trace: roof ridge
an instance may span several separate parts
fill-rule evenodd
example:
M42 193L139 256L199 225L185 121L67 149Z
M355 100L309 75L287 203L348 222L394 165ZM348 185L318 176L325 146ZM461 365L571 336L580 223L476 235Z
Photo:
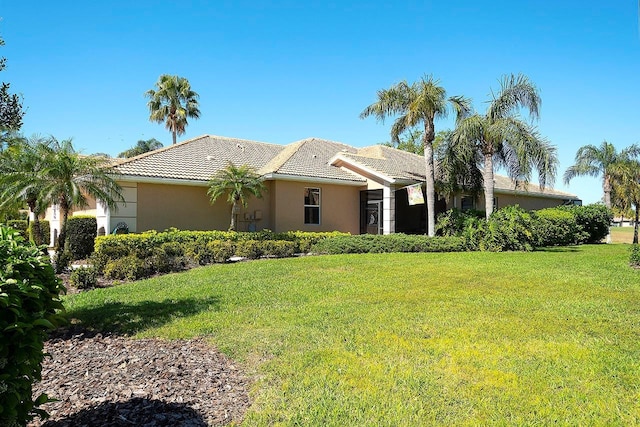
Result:
M260 173L264 174L274 172L281 168L299 149L303 145L307 142L304 140L299 140L283 146L283 149L260 169Z
M174 144L162 147L158 149L146 152L135 156L130 158L125 159L120 163L118 163L118 166L156 154L162 152L167 151L170 149L190 143L200 139L210 136L205 134L200 136L196 137Z

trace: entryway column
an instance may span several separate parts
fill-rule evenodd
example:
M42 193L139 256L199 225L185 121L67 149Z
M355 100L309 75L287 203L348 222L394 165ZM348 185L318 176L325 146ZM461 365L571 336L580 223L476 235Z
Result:
M383 188L383 233L384 235L395 233L395 193L389 185L385 185Z

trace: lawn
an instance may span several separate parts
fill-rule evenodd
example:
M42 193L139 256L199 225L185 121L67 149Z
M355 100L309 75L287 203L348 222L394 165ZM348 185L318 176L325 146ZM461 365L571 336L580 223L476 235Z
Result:
M614 243L627 243L631 244L633 240L633 236L634 228L632 227L611 227L610 229L612 241Z
M256 379L252 392L253 404L245 420L246 425L479 425L629 425L640 424L640 272L628 267L629 245L595 245L522 253L385 254L309 257L218 265L67 297L68 314L91 327L144 337L183 338L206 335L214 345L243 364Z

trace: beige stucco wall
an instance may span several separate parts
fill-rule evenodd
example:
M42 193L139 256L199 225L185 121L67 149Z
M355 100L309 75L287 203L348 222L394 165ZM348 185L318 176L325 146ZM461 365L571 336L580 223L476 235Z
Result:
M225 196L220 197L213 206L211 205L206 186L187 186L138 183L137 188L137 232L152 230L160 231L173 227L183 230L227 230L230 224L231 207ZM247 231L251 224L255 222L256 230L269 228L270 220L269 210L270 192L264 194L263 199L250 198L246 209L242 209L239 216L238 231ZM262 215L262 219L253 221L249 219L245 220L245 214L252 217L257 209Z
M525 210L537 210L562 205L564 201L563 199L540 197L539 196L511 194L495 193L493 197L497 197L497 207L502 208L506 206L518 205ZM484 210L484 198L482 195L479 199L479 208Z
M273 220L272 229L277 232L297 230L304 231L340 231L359 234L359 192L366 187L343 185L311 183L292 181L274 181L271 196L271 203ZM304 224L304 187L320 188L320 225Z

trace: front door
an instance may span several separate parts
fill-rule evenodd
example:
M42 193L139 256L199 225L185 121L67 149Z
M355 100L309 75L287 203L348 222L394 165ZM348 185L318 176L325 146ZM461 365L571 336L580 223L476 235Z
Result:
M366 234L383 234L383 203L380 199L380 201L368 201L366 209Z

